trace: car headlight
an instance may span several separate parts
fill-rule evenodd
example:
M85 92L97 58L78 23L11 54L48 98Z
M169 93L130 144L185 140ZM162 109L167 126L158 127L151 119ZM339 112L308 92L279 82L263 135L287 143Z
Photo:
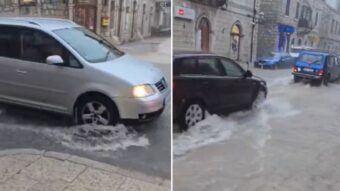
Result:
M139 85L134 87L133 89L133 93L134 97L140 98L145 97L147 97L153 95L155 92L151 85L146 84L144 85Z

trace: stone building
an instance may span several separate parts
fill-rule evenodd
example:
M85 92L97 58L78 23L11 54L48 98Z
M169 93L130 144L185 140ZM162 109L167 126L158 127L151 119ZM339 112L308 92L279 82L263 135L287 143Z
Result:
M173 46L175 50L194 50L211 52L229 57L242 62L251 61L256 54L257 29L256 24L253 20L254 13L254 9L258 9L259 4L259 0L213 0L209 1L205 0L194 0L188 1L178 0L174 0L173 42Z
M121 42L139 39L151 36L152 28L159 28L163 26L163 21L154 22L162 12L159 1L153 0L0 0L0 16L32 16L53 17L69 19L93 31L106 37L117 37Z
M264 14L264 19L259 23L257 55L259 57L265 56L274 51L289 52L294 48L310 48L316 50L335 52L335 53L340 52L340 13L335 7L331 7L326 1L322 0L261 0L260 11Z

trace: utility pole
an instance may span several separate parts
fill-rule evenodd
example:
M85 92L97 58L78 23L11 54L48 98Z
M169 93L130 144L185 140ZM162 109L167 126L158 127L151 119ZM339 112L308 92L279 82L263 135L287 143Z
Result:
M254 0L253 11L252 25L251 40L250 55L250 63L253 63L253 58L254 42L254 36L256 24L256 18L257 12L256 8L257 0Z

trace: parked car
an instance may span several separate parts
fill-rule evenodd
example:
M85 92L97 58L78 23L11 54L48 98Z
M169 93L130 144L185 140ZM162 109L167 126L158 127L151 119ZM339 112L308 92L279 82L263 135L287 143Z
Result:
M150 64L140 61L121 51L104 39L72 22L67 20L44 18L0 18L0 101L2 102L56 112L71 116L80 124L103 125L112 125L123 119L142 121L153 119L161 114L166 103L165 99L169 93L169 88L161 72Z
M306 51L312 51L313 49L313 47L305 46L292 46L289 54L293 57L297 59L299 56L301 52Z
M294 57L287 53L277 52L272 52L267 56L260 58L259 59L255 61L255 67L262 68L276 69L283 68L290 68L294 63L296 59Z
M211 54L195 52L175 52L173 63L173 100L174 118L182 130L186 130L205 118L205 112L209 111L210 113L225 114L239 110L251 108L251 106L266 97L267 91L266 82L258 77L254 77L250 71L246 71L234 61L228 58Z
M300 55L293 68L292 73L294 77L294 82L298 82L304 79L310 80L314 84L319 85L323 84L327 86L328 82L337 80L340 76L340 59L334 55L327 53L321 52L303 51Z

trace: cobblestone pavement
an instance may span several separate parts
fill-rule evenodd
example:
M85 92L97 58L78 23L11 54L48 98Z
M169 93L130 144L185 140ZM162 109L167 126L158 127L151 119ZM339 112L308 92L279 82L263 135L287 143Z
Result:
M67 154L29 149L14 149L8 150L0 151L0 191L87 191L165 191L170 190L170 181L155 177L151 177L138 172L130 171L118 168L118 167Z

